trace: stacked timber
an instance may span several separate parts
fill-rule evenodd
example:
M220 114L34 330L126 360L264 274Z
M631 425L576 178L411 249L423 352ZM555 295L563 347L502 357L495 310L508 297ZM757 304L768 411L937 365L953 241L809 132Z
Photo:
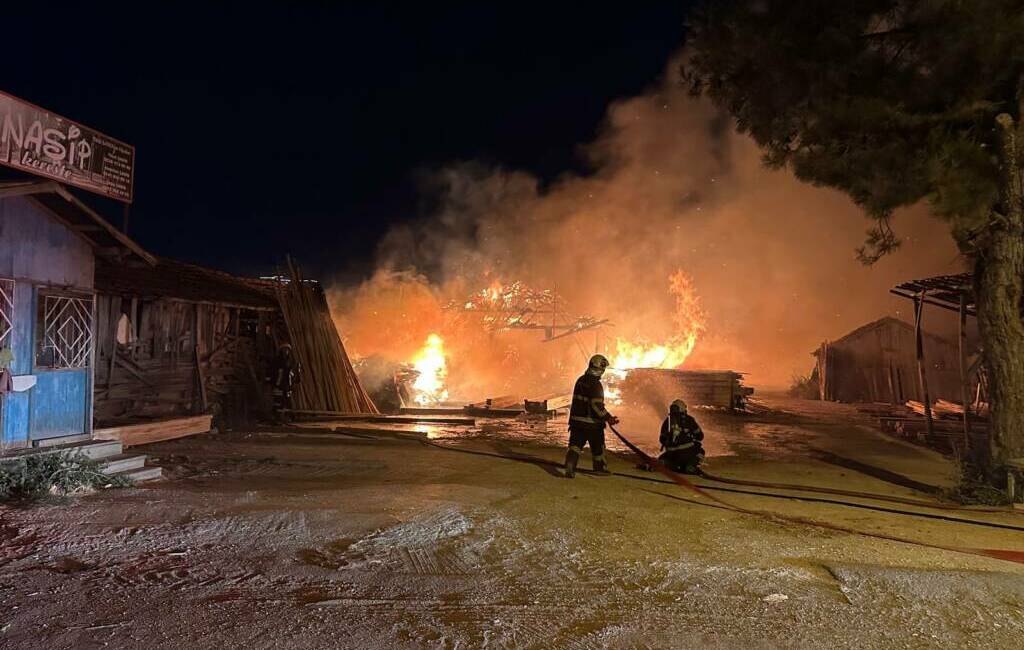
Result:
M297 267L288 259L290 281L277 283L277 296L286 325L293 352L303 369L303 375L294 392L295 408L302 410L378 414L378 410L362 386L355 372L331 317L324 293L318 284L304 281Z
M539 414L554 415L561 411L568 410L572 402L572 394L553 393L533 398L527 398L524 402L525 410L530 413Z
M190 417L162 420L98 429L94 431L94 437L99 440L119 440L125 447L146 444L179 438L210 431L211 427L211 415L199 415Z
M640 368L628 371L626 378L618 385L624 404L635 406L651 405L661 408L679 397L692 406L698 406L742 410L748 397L753 393L753 389L742 385L742 373L731 371Z
M947 453L965 454L968 442L965 437L962 405L942 399L932 405L932 433L929 437L929 429L923 402L908 400L905 405L869 404L858 406L858 410L874 417L880 430L911 442L932 448ZM972 413L968 420L967 435L970 439L971 445L979 448L987 444L987 421L985 417Z
M481 402L471 403L463 407L463 410L466 415L478 417L517 417L525 411L524 400L518 396L514 395L504 395L502 396L488 398Z

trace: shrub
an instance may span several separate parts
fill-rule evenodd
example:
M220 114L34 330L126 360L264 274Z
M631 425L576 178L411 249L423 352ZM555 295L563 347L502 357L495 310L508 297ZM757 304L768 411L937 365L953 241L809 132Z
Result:
M79 453L64 453L37 454L0 461L0 500L32 500L51 494L65 495L102 487L126 487L132 484L131 480L123 477L105 475L102 471L102 464Z
M943 490L943 498L965 505L978 505L999 506L1011 504L1011 499L1006 492L990 485L977 465L966 462L959 454L954 453L954 460L956 471L956 480L954 486Z
M801 375L797 374L793 375L788 394L793 397L815 400L820 399L819 386L816 372L806 375Z

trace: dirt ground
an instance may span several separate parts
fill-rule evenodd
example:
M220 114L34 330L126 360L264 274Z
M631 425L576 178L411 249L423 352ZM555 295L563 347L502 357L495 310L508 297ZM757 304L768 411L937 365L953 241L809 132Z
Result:
M328 423L305 429L220 433L147 446L144 450L158 458L170 480L0 512L0 646L10 648L1017 648L1024 646L1024 565L732 512L650 474L636 471L628 453L611 459L616 476L562 478L552 464L562 460L565 422L540 420L482 422L473 430L426 426L392 427L392 432L333 434ZM854 409L835 405L766 398L769 414L738 416L697 412L708 434L708 471L718 476L811 485L928 499L927 491L954 481L952 466L937 454L885 437L865 426ZM937 511L849 497L831 497L838 505L717 490L713 494L732 504L946 545L1024 550L1024 515ZM653 415L631 413L621 428L649 450L656 446ZM937 520L912 513L942 514L1021 530ZM806 492L736 488L701 480L705 486L795 496ZM859 508L855 504L896 507L907 514Z

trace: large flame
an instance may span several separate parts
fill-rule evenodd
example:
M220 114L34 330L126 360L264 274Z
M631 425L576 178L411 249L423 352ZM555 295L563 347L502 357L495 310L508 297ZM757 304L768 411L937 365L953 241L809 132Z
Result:
M616 352L611 363L612 367L619 370L626 370L636 368L680 368L692 352L705 327L705 316L690 277L680 270L669 277L669 291L675 297L676 305L673 317L676 333L663 343L656 343L645 340L632 341L621 338L616 339Z
M432 405L448 400L448 391L446 386L447 372L447 363L443 340L437 333L431 333L427 338L425 344L414 356L411 361L418 375L412 385L414 402L421 405Z

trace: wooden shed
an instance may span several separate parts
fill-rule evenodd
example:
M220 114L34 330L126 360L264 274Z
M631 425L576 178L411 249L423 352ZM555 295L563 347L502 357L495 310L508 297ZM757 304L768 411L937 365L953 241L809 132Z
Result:
M219 271L160 257L153 266L99 262L96 267L96 370L95 417L98 427L109 427L128 422L209 413L226 424L250 421L268 414L270 404L264 377L279 342L287 340L272 282L238 277Z
M825 342L812 353L816 358L815 374L818 378L821 399L848 402L885 402L901 404L909 400L924 401L918 374L915 329L913 325L892 317L884 317L861 327L832 342ZM956 344L933 334L923 332L924 366L931 399L960 400L962 395L959 370L959 351Z
M153 265L101 262L96 265L96 360L95 419L98 427L124 429L120 425L203 414L213 415L214 425L237 426L270 417L273 399L266 380L280 344L289 343L303 370L303 380L296 386L295 405L301 409L355 413L377 413L376 407L360 385L330 315L322 289L317 282L301 280L295 267L290 265L292 278L259 279L238 277L221 271L160 257ZM139 429L144 440L153 438L148 428ZM195 426L209 428L209 418Z

